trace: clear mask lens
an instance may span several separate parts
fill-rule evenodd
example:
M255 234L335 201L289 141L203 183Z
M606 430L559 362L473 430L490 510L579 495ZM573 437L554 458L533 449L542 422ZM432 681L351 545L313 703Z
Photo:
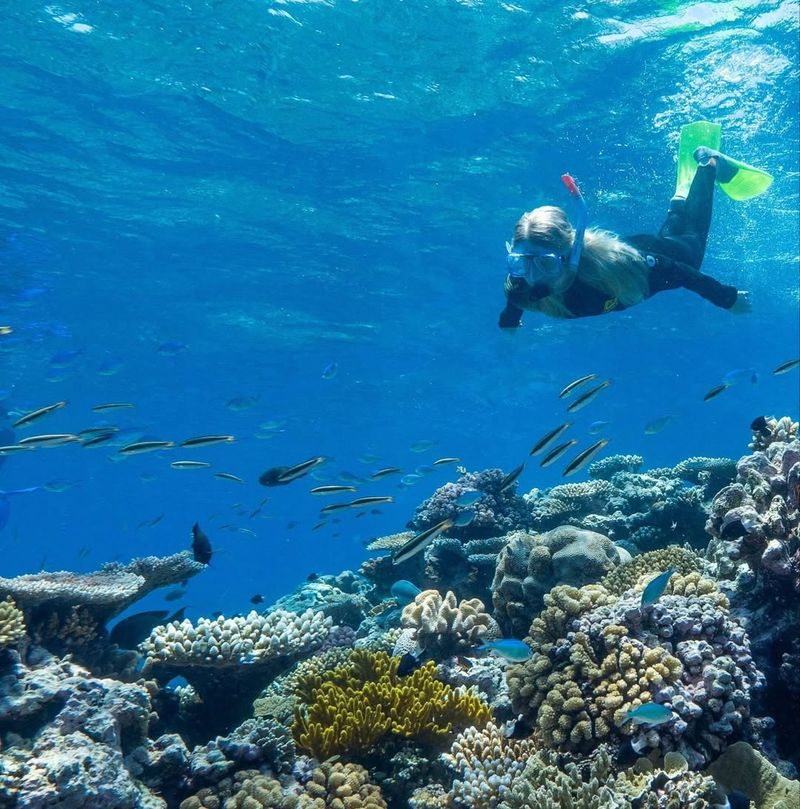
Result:
M523 278L531 285L543 281L551 281L558 278L564 269L564 263L562 257L555 253L549 252L537 254L515 252L511 246L507 244L508 253L507 258L507 267L509 275L514 278Z

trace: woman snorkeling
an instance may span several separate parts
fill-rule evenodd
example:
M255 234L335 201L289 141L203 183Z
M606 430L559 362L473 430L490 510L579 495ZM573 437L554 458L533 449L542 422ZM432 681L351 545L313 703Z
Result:
M769 174L718 152L722 127L706 122L699 122L682 127L680 144L677 187L666 220L657 235L639 235L622 238L597 228L586 229L586 204L569 174L561 178L578 205L577 228L573 228L562 208L544 205L524 214L516 225L512 242L506 244L508 273L504 287L508 303L500 315L499 327L507 329L520 327L524 309L559 318L587 317L626 309L661 291L680 288L691 290L715 305L739 314L750 310L748 294L700 272L710 226L715 182L733 199L747 199L764 192L773 180Z

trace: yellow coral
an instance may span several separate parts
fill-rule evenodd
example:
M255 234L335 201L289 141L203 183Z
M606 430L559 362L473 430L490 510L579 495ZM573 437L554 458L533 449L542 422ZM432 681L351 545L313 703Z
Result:
M656 574L672 568L677 572L685 575L702 569L702 558L697 554L689 549L678 546L671 546L664 548L658 549L636 556L630 561L613 569L601 579L601 585L609 592L619 596L636 585L643 576Z
M302 798L299 808L305 809L366 809L386 809L387 805L383 798L379 787L369 782L367 771L359 765L351 763L344 764L338 763L324 763L314 771L311 778L305 787L306 794Z
M380 738L390 734L427 743L434 743L449 736L456 727L483 726L491 717L491 709L472 692L454 688L436 679L436 665L430 661L407 677L398 677L397 670L400 660L381 652L375 653L357 650L352 653L349 664L327 673L319 684L311 688L306 710L296 709L293 733L298 746L322 760L341 753L358 754L371 750Z
M0 648L16 644L26 636L26 628L23 613L9 596L5 601L0 602Z

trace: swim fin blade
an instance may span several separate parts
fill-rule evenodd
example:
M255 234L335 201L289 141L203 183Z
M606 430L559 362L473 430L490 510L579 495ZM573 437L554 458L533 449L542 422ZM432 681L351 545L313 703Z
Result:
M705 121L698 121L681 127L678 155L677 184L674 197L687 198L697 167L697 163L693 156L696 149L702 145L718 152L721 144L721 125ZM732 182L736 180L735 176Z
M717 182L721 189L731 198L738 201L750 199L766 191L773 182L773 177L767 172L723 154L725 162L738 170L728 182Z

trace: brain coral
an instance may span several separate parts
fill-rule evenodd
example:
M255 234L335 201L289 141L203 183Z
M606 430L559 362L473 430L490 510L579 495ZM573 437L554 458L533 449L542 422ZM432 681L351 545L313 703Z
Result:
M523 532L513 532L498 557L492 589L495 614L501 624L510 634L521 635L526 631L533 616L541 610L545 594L558 584L579 586L596 581L619 564L620 556L615 544L603 535L571 526L562 526L543 534L533 535Z
M744 630L729 616L725 597L710 583L691 573L688 577L673 576L673 594L667 594L651 607L640 609L640 592L630 591L618 599L600 586L580 588L557 587L545 598L546 608L532 624L529 642L535 652L528 662L510 669L508 678L513 707L532 719L544 744L564 750L590 750L603 740L634 736L636 744L663 752L680 749L695 768L707 762L725 746L726 740L744 732L749 714L751 690L764 682L753 662ZM666 703L675 714L675 720L652 729L633 727L624 714L646 702Z
M406 629L407 637L403 637L397 642L406 645L411 638L424 650L439 659L463 652L478 645L481 641L500 637L501 633L498 625L485 609L483 602L478 599L461 600L457 603L455 594L449 590L444 597L436 590L427 590L418 594L413 602L407 605L402 611L402 624Z
M397 672L400 660L381 652L373 653L354 649L347 665L300 683L297 690L306 700L304 707L296 710L293 732L297 745L322 761L336 754L363 755L372 750L378 741L389 736L415 740L424 744L433 744L447 739L455 728L486 724L491 717L491 710L472 692L447 685L436 678L436 665L430 661L406 677L400 677Z

